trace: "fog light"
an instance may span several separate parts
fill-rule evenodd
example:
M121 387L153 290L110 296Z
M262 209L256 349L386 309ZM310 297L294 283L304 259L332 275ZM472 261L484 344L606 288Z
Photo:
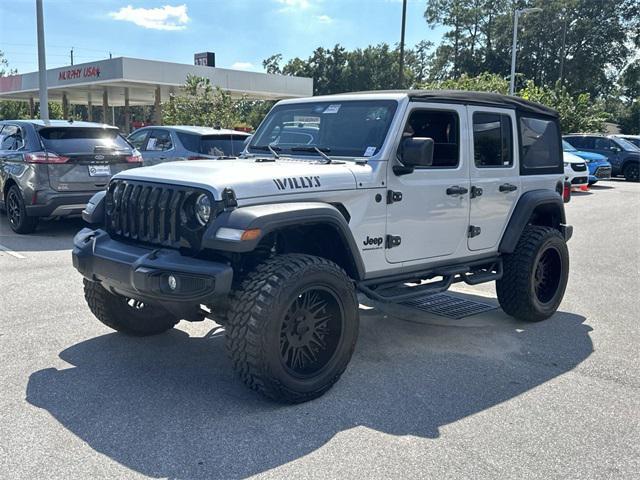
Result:
M168 285L171 291L176 290L177 286L177 280L173 275L169 275L167 279L167 280Z

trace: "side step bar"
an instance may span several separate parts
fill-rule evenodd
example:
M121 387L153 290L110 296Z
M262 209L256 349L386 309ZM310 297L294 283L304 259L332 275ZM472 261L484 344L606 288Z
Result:
M358 283L357 288L368 297L377 301L395 303L445 291L454 283L463 282L473 285L501 279L503 272L502 258L498 257L494 259L480 261L472 263L439 268L431 270L397 275L389 278L366 280ZM443 277L439 280L423 283L436 277Z

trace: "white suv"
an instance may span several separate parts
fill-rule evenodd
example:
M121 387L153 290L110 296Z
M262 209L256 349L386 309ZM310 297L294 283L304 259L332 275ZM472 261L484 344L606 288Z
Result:
M322 395L338 380L351 358L358 332L358 291L377 301L395 302L445 290L455 282L477 283L496 281L498 299L505 312L524 321L540 321L553 315L563 298L569 271L568 241L573 229L566 225L562 196L564 177L560 130L557 112L522 99L486 93L433 91L350 94L278 102L247 145L243 159L228 161L175 162L121 173L111 181L106 192L94 196L83 217L97 227L80 231L74 239L73 263L85 278L86 302L100 321L117 330L134 335L156 334L170 329L181 319L196 321L210 316L225 326L229 354L240 377L251 388L282 402L302 402Z

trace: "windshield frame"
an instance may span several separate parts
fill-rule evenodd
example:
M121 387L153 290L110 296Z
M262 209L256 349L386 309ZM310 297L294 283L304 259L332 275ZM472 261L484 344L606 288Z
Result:
M341 99L337 98L325 99L320 98L307 101L291 102L276 104L265 118L252 136L250 141L247 145L244 153L251 156L266 155L265 147L269 145L273 147L278 147L278 155L288 157L304 157L304 159L319 159L324 160L320 154L314 151L294 151L299 147L318 147L332 158L351 161L360 161L378 158L388 145L394 125L394 121L401 107L401 102L397 99L382 98L368 99ZM268 144L260 138L270 129L272 133L277 127L272 128L271 121L273 117L287 111L308 110L307 116L320 116L324 114L338 112L324 112L329 108L338 104L342 106L348 104L370 104L388 109L388 118L384 120L384 133L373 154L366 155L367 148L358 148L360 154L346 153L344 148L333 149L331 144L324 145L317 142L296 144L292 143L283 144L272 142ZM320 131L322 127L314 127L313 122L299 121L297 125L301 128L316 128ZM296 121L290 122L283 121L283 126L291 122L295 127ZM310 112L315 108L316 112ZM309 132L299 132L304 134Z

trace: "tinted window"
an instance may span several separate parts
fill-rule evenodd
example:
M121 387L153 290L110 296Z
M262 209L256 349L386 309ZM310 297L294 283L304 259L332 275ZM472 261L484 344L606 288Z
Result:
M2 134L0 142L0 150L18 150L24 146L24 141L22 131L20 128L14 125L5 125L2 129Z
M474 113L473 118L474 154L475 163L477 167L507 167L513 165L513 142L511 118L507 115L492 113Z
M578 137L569 137L565 140L578 149L594 149L594 139L591 137L585 137L582 136Z
M433 139L434 143L433 163L431 167L422 167L425 168L439 167L452 168L457 167L459 162L459 136L458 117L457 113L449 111L421 110L414 110L410 115L404 130L403 137L425 137Z
M373 156L380 150L386 138L389 127L397 107L397 102L388 100L365 100L358 101L309 102L294 104L283 104L275 106L257 131L248 147L250 153L259 153L265 150L254 149L255 146L277 145L283 153L291 153L291 148L314 145L325 148L331 155L351 157ZM293 150L294 154L306 155L304 153ZM307 155L318 155L312 152Z
M621 148L626 151L631 151L635 152L638 151L638 147L631 141L623 138L617 138L612 141L616 144Z
M154 129L148 139L146 146L146 151L165 151L171 149L173 145L172 144L170 133L168 130L156 130Z
M117 129L92 128L76 127L68 128L51 127L39 129L39 134L46 150L58 153L66 154L83 153L93 153L97 150L102 149L128 150L132 149L127 142L119 133Z
M136 148L140 150L144 149L146 139L149 132L149 130L138 131L133 133L127 138L130 143Z
M594 143L595 145L594 149L599 150L610 150L614 145L612 141L606 138L596 138Z
M551 172L555 172L556 168L562 170L563 163L560 154L561 150L560 145L559 129L557 123L551 120L527 117L520 117L520 128L522 159L522 163L523 170L532 169L538 170L530 173L538 173L540 169L547 169Z
M242 152L244 146L245 136L241 135L224 134L218 135L206 135L202 136L193 134L189 134L181 132L176 132L184 147L189 151L208 155L223 156L235 156Z

